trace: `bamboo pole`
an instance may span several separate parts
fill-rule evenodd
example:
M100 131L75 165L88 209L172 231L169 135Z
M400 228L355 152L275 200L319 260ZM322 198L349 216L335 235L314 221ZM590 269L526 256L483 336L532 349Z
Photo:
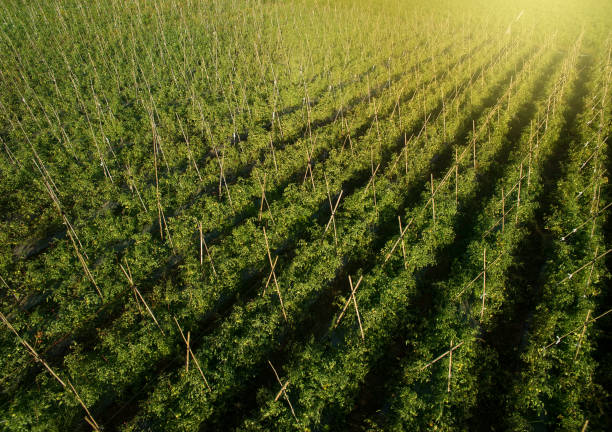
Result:
M396 241L392 247L390 251L386 256L383 264L387 262L390 258L400 241L402 241L404 235L413 222L414 218L412 218L406 227L404 227L403 231L400 232L400 236Z
M202 229L202 222L200 221L198 227L199 225L200 243L200 247L201 265L203 264L202 255L202 246L203 246L211 264L211 267L215 276L217 276L217 272L216 272L213 260L203 234Z
M19 341L36 361L41 363L54 378L66 389L67 385L48 364L25 339L23 339L1 311L0 313L0 319L9 329L16 336ZM100 430L98 425L80 396L68 378L66 381L70 389L77 399L77 400L87 414L86 420L96 432Z
M343 190L341 190L329 220L324 231L324 235L326 233L329 228L330 224L331 224L335 217L336 212L341 198L343 194Z
M589 320L591 314L591 310L588 310L587 314L582 331L579 338L576 350L574 357L574 362L577 358L581 345L583 339L586 332L587 324Z
M329 204L330 208L330 212L332 212L332 214L331 218L333 226L334 232L334 238L336 247L338 243L337 238L337 232L336 228L335 219L333 215L333 206L329 189L329 184L325 173L324 172L324 177L328 199Z
M612 312L612 309L610 309L596 317L584 322L584 323L570 331L566 333L560 337L556 335L555 341L543 347L542 350L545 350L554 345L559 344L562 340L571 335L575 333L581 329L586 325L590 324L596 321Z
M402 228L401 219L401 218L398 214L398 221L399 225L401 242L402 252L404 262L404 266L406 270L408 268L407 263L406 256L405 245L402 233L404 232Z
M289 381L286 382L288 383L283 384L276 370L270 361L268 359L268 363L272 369L277 380L277 381L281 387L281 391L279 393L283 392L282 393L290 408L292 414L295 420L297 421L297 417L296 417L294 409L287 394L286 389L289 383ZM277 397L275 398L275 402L280 397L277 393Z
M349 279L349 281L351 285L351 292L348 300L346 301L344 306L334 325L335 329L344 315L346 311L352 300L353 296L360 284L363 278L363 276L361 276L358 281L357 284L353 285L351 279Z
M361 319L356 300L355 295L355 290L353 290L353 285L352 280L350 274L349 276L349 281L351 289L351 295L356 313L362 338L362 340L365 340Z
M275 285L276 290L279 298L282 312L284 318L287 323L288 321L283 300L273 267L275 266L275 262L273 263L269 246L269 244L265 227L263 227L265 241L267 253L272 271L271 271Z
M452 347L447 351L435 358L435 359L419 369L419 371L423 371L443 358L448 355L453 351L457 349L465 343L463 341Z
M181 328L176 317L173 317L174 320L184 342L187 346L192 359L202 378L205 385L209 391L212 391L206 378L201 368L199 363L192 350L190 345Z

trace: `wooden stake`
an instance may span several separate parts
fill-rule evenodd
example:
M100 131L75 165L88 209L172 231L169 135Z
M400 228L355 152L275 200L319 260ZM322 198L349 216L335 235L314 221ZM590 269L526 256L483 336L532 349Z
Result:
M264 202L266 203L270 216L272 222L275 223L271 210L269 203L266 197L265 190L266 183L267 179L267 173L264 174L263 182L259 180L259 176L257 179L262 193L260 201L260 207L258 220L262 221L261 220L262 215L263 211L263 206Z
M398 218L400 233L400 237L401 241L402 253L404 262L404 266L406 270L407 268L407 262L406 258L405 245L402 233L404 232L402 228L401 219L401 218L398 214Z
M344 315L353 298L353 296L360 284L362 280L363 276L361 276L356 285L353 286L352 281L349 277L349 281L351 286L351 293L348 300L346 301L342 311L337 319L335 324L334 327L335 328L337 327L341 319Z
M364 334L361 321L360 315L357 304L355 296L355 290L353 290L353 285L352 280L350 274L349 276L349 281L351 289L351 295L356 313L362 338L362 340L365 340Z
M47 370L62 386L62 387L66 387L66 385L47 363L43 360L35 350L26 340L22 338L16 330L8 320L2 312L0 312L0 318L5 325L13 332L19 341L27 350L32 357L38 362L42 363Z
M122 271L128 280L132 288L137 295L140 300L143 304L151 317L163 335L165 336L165 334L152 311L149 307L145 300L136 286L133 281L130 274L126 270L120 262L120 267ZM127 259L126 262L127 264Z
M278 256L276 256L274 261L269 275L265 286L263 291L262 296L265 296L265 294L270 282L271 281L274 274L275 268L278 260Z
M459 343L453 347L452 347L447 351L436 358L435 359L419 369L419 371L423 371L443 358L447 355L448 355L453 351L457 349L461 346L462 346L464 342Z
M275 155L275 151L273 143L272 137L270 134L270 144L273 160L276 172L278 173L278 169L277 162ZM282 128L281 130L281 135L282 133Z
M396 248L400 241L403 241L403 237L405 233L413 222L414 218L412 218L406 227L400 233L400 237L397 239L389 253L386 256L383 264L387 262Z
M329 228L330 225L334 219L335 215L337 209L341 198L343 193L343 190L341 190L339 196L333 209L332 213L324 231L324 235L326 233Z
M192 359L202 378L206 386L209 391L212 391L204 374L197 359L194 354L187 339L186 339L184 334L175 316L173 318L184 342L187 346Z
M281 391L285 398L290 408L292 414L295 420L297 421L297 416L296 418L295 412L287 394L286 389L287 385L288 387L289 382L287 380L287 383L283 384L276 370L270 361L268 361L268 363L272 369L278 382L281 387ZM275 401L278 400L279 395L277 394Z
M32 357L38 362L42 363L49 373L66 389L66 384L53 370L48 364L34 349L26 340L22 338L12 325L7 319L4 314L0 312L0 319L15 335L20 342L27 350ZM92 427L95 431L99 431L99 427L78 393L70 381L66 380L71 390L84 410L87 414L86 420Z
M576 360L579 353L580 347L586 331L587 325L588 322L591 314L591 310L588 310L586 318L583 327L582 332L581 332L577 346L576 353L575 351L574 361Z
M200 261L201 265L203 264L203 260L202 247L204 247L208 257L211 264L211 267L215 276L217 276L212 257L207 246L202 230L202 222L199 222L200 245Z
M285 309L284 304L280 290L276 277L273 267L276 265L273 263L270 250L265 227L263 227L265 242L270 265L272 269L272 274L275 285L276 290L280 301L281 308L284 318L286 322L288 321Z
M324 177L328 199L329 204L330 208L330 212L332 212L332 216L331 218L333 226L334 232L334 238L336 246L337 246L338 242L337 241L337 233L336 228L335 219L333 215L333 204L332 204L328 181L325 173L324 172Z

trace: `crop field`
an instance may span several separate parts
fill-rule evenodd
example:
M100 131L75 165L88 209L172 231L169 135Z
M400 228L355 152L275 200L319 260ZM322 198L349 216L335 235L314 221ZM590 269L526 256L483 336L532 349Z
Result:
M612 430L612 191L609 186L612 120L612 3L604 0L379 0L255 0L2 0L0 8L0 431L149 431L601 431Z

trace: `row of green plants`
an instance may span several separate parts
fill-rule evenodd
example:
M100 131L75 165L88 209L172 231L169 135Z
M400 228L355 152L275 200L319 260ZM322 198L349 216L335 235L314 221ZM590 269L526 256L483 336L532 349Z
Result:
M63 335L69 330L73 329L78 320L91 321L92 317L87 312L92 310L97 314L101 309L94 301L82 303L78 298L74 298L74 292L69 283L66 292L56 287L53 294L54 303L66 309L66 313L57 312L53 315L49 316L39 312L48 321L39 323L35 328L44 329L47 340L54 341L57 335ZM91 228L98 234L105 233L109 230L115 231L115 235L107 235L110 246L106 244L108 258L105 266L97 265L94 274L99 274L103 269L102 278L110 289L102 287L103 292L114 291L118 293L119 299L124 299L126 294L125 281L122 274L117 272L117 264L114 257L116 253L114 245L124 245L128 242L123 231L117 232L118 218L107 218L110 226L106 227L98 225ZM159 262L165 262L164 256L169 252L166 248L153 249L151 242L146 242L147 236L140 232L130 240L141 248L130 248L130 261L139 263L138 267L132 264L135 280L147 280L149 275L154 274L159 267ZM187 246L176 249L189 251L194 249L192 235L197 224L196 214L201 213L201 206L215 206L213 197L211 200L192 204L187 214L182 216L186 224L191 225L185 228L187 235L185 241ZM287 175L283 169L282 177L288 178L303 169L301 160L291 163L295 155L288 148L288 152L278 152L277 157L282 166L288 170ZM70 262L66 262L66 267L62 269L54 255L47 257L47 262L54 262L54 273L45 272L45 277L55 276L57 280L70 280L65 276L73 272L73 266ZM256 214L257 208L252 201L247 199L248 194L240 195L234 190L232 196L241 198L245 207L249 207L250 214ZM217 219L210 218L203 225L204 232L211 228ZM66 244L64 249L58 247L57 254L69 254L70 245ZM36 324L31 315L22 317L31 325ZM227 215L231 211L227 204L220 209ZM43 310L55 309L55 305L43 304ZM254 196L258 193L257 186L251 185L255 191ZM126 229L134 229L129 224ZM124 221L126 217L122 216L120 220ZM173 220L168 216L167 221ZM83 282L87 287L88 281ZM268 201L273 202L271 196ZM321 148L320 144L317 149Z
M495 182L491 175L499 164L512 172L520 164L516 158L503 159L503 149L514 118L520 110L521 101L532 99L537 87L547 80L550 69L554 67L556 58L547 45L537 57L539 61L533 72L517 76L507 94L503 95L491 109L484 112L476 124L484 137L476 136L476 165L473 160L473 143L471 139L459 152L463 157L459 159L457 190L452 180L456 170L448 169L448 181L435 191L434 202L427 184L420 198L421 205L408 209L401 219L412 222L404 238L405 256L398 246L393 253L393 259L385 264L386 254L381 254L376 266L364 274L362 284L355 294L359 307L364 336L363 340L359 337L360 329L353 314L343 319L336 329L324 335L323 340L312 340L303 350L292 345L285 368L285 379L291 383L293 401L297 414L297 423L304 428L336 429L350 412L372 366L387 354L387 348L398 337L403 345L416 338L419 346L425 335L419 332L421 318L425 308L432 300L433 292L422 292L426 270L436 264L437 253L452 246L465 228L460 224L462 208L469 203L482 200L480 182ZM243 423L242 428L248 430L265 429L273 424L282 429L292 429L296 423L280 399L276 401L270 395L278 390L272 386L261 391L261 406L254 416ZM424 366L429 360L428 355L437 345L431 340L418 351L425 356L418 366ZM395 239L386 245L385 252L392 250ZM423 423L416 427L427 427L425 416L419 418ZM408 410L416 410L420 406L416 402ZM491 140L479 140L487 137L491 129ZM436 413L429 404L428 414ZM423 390L427 394L434 389L428 388ZM415 401L401 398L408 404ZM432 218L434 204L436 219ZM509 94L512 102L507 106ZM499 122L495 119L499 111Z
M151 422L159 427L169 429L196 429L204 422L211 427L221 419L214 417L231 409L244 393L246 385L262 374L267 377L271 371L266 363L266 357L302 343L293 341L296 335L308 337L308 331L301 328L310 325L319 326L327 324L329 316L319 312L315 313L324 323L312 322L306 318L319 306L331 314L338 299L338 287L346 287L348 274L361 262L382 260L388 249L385 240L395 235L398 212L408 204L407 190L415 190L429 176L432 157L448 149L448 142L444 139L442 115L427 125L427 135L411 145L420 147L419 153L410 155L411 165L407 175L394 172L394 162L405 163L401 152L388 164L389 168L376 178L377 199L374 205L373 189L353 195L345 200L336 222L338 237L338 247L329 233L327 241L303 246L305 250L294 257L288 269L279 275L279 281L291 287L284 300L288 315L296 317L295 330L287 330L277 304L270 305L265 299L258 299L236 308L217 331L204 339L201 350L194 352L203 364L212 365L209 382L216 383L211 394L194 375L187 375L177 372L168 378L172 385L169 390L162 380L146 405L144 414L134 420L133 425L136 429ZM490 92L510 76L505 71L514 69L512 65L501 65L485 89L472 95L474 99L486 105ZM461 110L465 117L446 119L449 136L459 139L461 127L471 118L468 110ZM461 103L469 106L470 92L466 90ZM162 414L170 409L177 418L168 418ZM185 395L185 399L174 399L173 394ZM322 299L333 304L319 304ZM235 341L233 345L226 345L227 340ZM331 289L331 298L325 293Z
M420 427L434 427L438 429L457 429L467 424L476 427L494 422L516 430L524 430L528 425L510 424L493 416L504 415L503 408L491 406L491 414L481 414L483 419L477 419L477 409L493 392L504 393L504 380L513 380L510 361L500 356L499 346L508 347L509 351L520 348L523 328L495 331L499 326L499 319L520 319L521 310L512 311L507 305L522 300L512 297L522 289L534 290L535 286L517 287L517 282L525 284L535 275L516 274L526 270L521 247L534 236L533 225L548 192L545 186L556 173L549 171L550 163L562 149L559 143L565 126L567 109L574 101L575 88L580 78L578 62L581 44L580 37L570 50L564 63L557 73L548 97L539 102L530 125L523 128L519 146L512 151L514 163L506 168L503 180L496 185L494 194L475 224L464 254L453 263L450 277L434 285L437 297L432 310L418 333L407 340L411 352L402 361L398 382L386 390L396 395L388 404L385 419L372 419L377 423L400 430L409 430ZM508 412L519 417L519 413L507 407ZM501 200L502 188L507 195ZM452 358L447 351L453 351Z
M82 285L87 289L91 290L90 295L85 291L86 300L79 309L81 296L79 292L75 292L75 284L82 276L78 273L74 276L74 263L61 257L70 256L70 245L67 241L68 250L57 246L53 253L34 263L27 263L27 267L18 269L34 276L24 285L33 287L33 298L37 298L38 287L51 279L55 281L65 281L64 290L54 286L53 303L42 303L40 312L34 309L32 314L23 316L23 320L30 325L30 335L36 334L40 329L44 329L44 337L51 342L55 341L57 334L65 334L66 328L65 323L73 323L81 317L88 316L88 311L101 309L96 301L96 295L89 285L89 281L85 280ZM142 269L143 274L153 273L155 263L164 260L164 256L168 254L168 249L163 247L153 251L151 245L145 243L147 236L140 232L139 221L128 222L126 211L134 202L129 194L124 194L124 198L120 200L123 208L121 215L111 215L103 211L98 220L90 221L90 226L86 226L82 229L77 228L84 243L96 248L89 253L97 259L92 268L95 277L107 283L107 288L102 287L103 292L118 290L123 293L121 275L112 282L111 276L116 275L115 255L130 244L138 243L146 246L141 255L149 257L151 265ZM214 215L206 215L204 228L205 232L215 227L219 229L218 221L230 223L233 219L226 216L232 213L227 205L218 208L213 197L200 205L213 208ZM58 321L58 314L48 314L49 311L57 310L58 306L69 306L70 314L64 319ZM59 327L59 332L49 327L48 321L36 324L35 315L52 317L54 327ZM247 200L243 191L241 206L253 212L255 206L251 200ZM255 190L254 196L258 196L259 191L257 181L251 180L250 188ZM292 148L286 157L296 159ZM284 177L284 183L290 178L291 170ZM104 267L98 265L103 259L108 264ZM283 162L283 153L279 152L278 158ZM59 265L62 261L67 265L63 268ZM290 170L296 167L284 165ZM27 294L20 293L27 300ZM48 271L53 262L52 272ZM218 173L208 173L213 177ZM196 201L192 206L198 208ZM70 303L78 306L70 307Z
M126 317L131 319L119 323L116 329L108 335L102 335L108 338L108 344L112 350L119 348L120 350L117 355L122 354L122 344L129 343L133 337L142 342L133 345L127 358L129 360L128 364L135 369L146 370L146 364L142 364L140 360L147 358L143 355L136 355L141 346L143 349L152 342L156 344L162 343L171 345L169 341L153 341L148 335L151 330L155 328L153 323L151 322L149 317L144 318L142 331L136 331L132 327L134 324L133 320L135 309L131 314L126 314ZM111 356L109 353L104 353L103 357L98 355L100 353L93 353L86 356L91 366L91 371L96 370L96 374L102 379L106 379L109 387L117 386L117 382L109 379L109 377L102 373L102 368L106 371L107 367L103 364L98 365L97 362L101 363L105 363L101 358L111 358L108 369L108 373L116 376L115 380L120 379L122 382L129 383L130 376L126 369L118 368L113 360L120 357ZM217 269L217 272L221 275L220 279L224 285L231 283L236 284L235 280L239 275L235 268L236 263L240 262L242 266L244 260L256 260L256 262L261 262L265 255L252 256L252 246L249 248L242 247L238 249L243 251L239 256L234 253L228 255L228 259L221 260L222 265L227 269L227 278L224 271ZM248 238L252 243L252 236L257 235L262 247L262 251L266 251L263 247L263 239L259 228L254 228L254 224L244 223L241 227L246 226L249 231L249 235L241 238ZM325 191L322 190L322 183L319 179L317 183L321 185L316 196L313 197L313 203L320 203L326 201ZM201 296L214 294L214 292L206 291L202 290L202 286L198 284L193 289L194 297L197 293ZM92 385L92 390L96 389L98 394L91 395L86 391L82 391L83 399L89 402L90 398L95 397L101 397L99 389ZM147 348L146 352L140 351L147 355L150 351L161 356L167 351L156 345L155 349ZM335 175L329 177L334 179L339 183L342 179L341 175L347 176L352 171L349 171L344 174L339 172ZM197 312L201 314L202 308L201 304L195 303L195 307L191 309L193 313ZM351 163L358 166L364 162L357 162L364 158L362 157L351 158ZM75 369L74 373L82 374L83 367L87 362L83 364L79 362L80 367ZM274 244L276 239L273 237L279 233L276 232L270 234L270 243ZM218 292L222 294L227 294L227 288L221 285ZM429 103L437 103L437 93L431 96L432 101ZM65 361L69 363L71 358L79 358L76 354ZM286 218L290 216L287 212L282 212L283 216ZM185 321L185 317L177 314L180 318L181 322ZM417 113L411 114L418 119L421 116ZM155 310L155 301L150 301L153 309ZM287 202L295 201L291 195ZM219 257L215 256L214 261L219 263ZM82 387L78 385L78 381L75 377L75 386ZM164 310L161 307L156 310L160 312ZM121 375L116 373L117 369L121 371ZM234 256L234 260L229 259L232 254ZM376 135L372 129L371 136ZM366 147L364 154L370 150ZM164 321L158 315L159 321ZM303 196L297 196L301 199L304 199ZM121 345L116 341L121 340ZM273 205L272 212L275 213ZM334 189L333 184L330 188ZM302 206L307 204L303 202ZM170 319L166 321L171 323ZM107 345L105 342L101 345ZM390 142L389 145L395 144ZM149 324L153 324L151 328ZM145 343L144 347L141 343ZM164 290L164 287L159 288ZM228 279L232 277L235 279Z

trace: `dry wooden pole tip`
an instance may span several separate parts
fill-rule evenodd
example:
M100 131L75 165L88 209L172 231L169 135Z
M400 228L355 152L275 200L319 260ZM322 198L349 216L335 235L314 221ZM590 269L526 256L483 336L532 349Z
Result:
M192 359L202 378L206 386L209 391L212 391L204 374L200 366L198 361L193 352L180 326L176 317L173 317L174 320L184 342L187 346Z
M612 252L612 249L610 249L605 252L597 256L596 257L585 264L578 269L571 273L558 284L561 284L572 278L572 277L585 268L601 258Z
M165 334L153 313L146 302L138 289L134 284L132 287L145 307L151 317L163 335L165 336Z
M0 318L5 325L13 332L19 341L27 350L34 360L42 363L47 370L62 386L62 387L66 387L66 385L47 363L44 359L42 359L32 346L24 339L23 339L12 325L7 319L4 314L0 311Z
M190 145L189 139L184 129L177 112L176 116L178 122L187 147L188 158L191 159L196 172L200 182L202 181L202 178L196 162L195 158L192 153Z
M340 200L343 194L343 190L341 190L329 220L324 231L325 234L329 228L330 225L334 219Z
M453 342L452 338L450 342L449 357L448 377L448 379L447 392L450 393L451 382L452 366L452 352Z
M220 168L220 177L219 192L219 196L221 196L221 181L225 188L226 192L228 196L228 201L233 212L235 211L229 190L224 172L224 159L225 151L220 159L217 148L213 144L213 149ZM212 139L211 142L212 144Z
M278 256L276 256L270 271L266 284L263 291L262 295L265 296L265 294L270 282L271 281L274 274L275 268L278 260Z
M281 388L275 397L274 401L276 402L285 391L288 386L290 382L290 381L287 380L283 386Z
M580 330L585 326L592 323L609 314L612 313L612 309L610 309L596 317L584 322L584 323L570 331L566 333L561 337L557 336L553 342L543 347L542 350L545 350L552 346L560 343L564 339L572 334L573 334Z
M289 406L293 416L296 421L297 421L297 416L296 418L295 412L287 394L286 389L289 383L289 381L286 382L288 383L283 384L276 370L270 361L268 361L268 363L272 369L278 382L281 387L281 391L283 395ZM274 401L278 400L278 394Z
M373 156L373 151L372 147L370 148L371 152L370 151L371 159L371 169L372 175L371 177L372 181L373 195L375 211L378 216L377 198L376 194L375 173L374 163ZM378 166L380 165L379 163Z
M278 174L278 170L277 161L275 155L275 151L273 143L272 137L271 135L269 136L270 140L269 139L272 155L272 156L275 168L275 170ZM281 136L282 134L282 127L281 129ZM279 118L279 122L280 124L280 120Z
M155 179L156 183L156 200L158 212L158 220L160 232L160 236L163 241L163 230L161 212L160 194L159 189L158 167L157 160L157 148L155 136L155 132L153 133L154 137L153 148ZM155 127L152 125L153 129Z
M353 296L360 284L362 280L363 276L361 276L358 281L356 285L353 286L352 283L351 279L349 279L351 286L351 293L348 300L346 301L342 311L341 312L335 323L334 327L335 329L338 325L341 319L344 315L348 307L352 300Z
M261 181L260 181L259 177L257 178L262 194L260 201L260 207L258 220L262 221L261 220L263 210L264 201L268 209L270 216L271 219L273 223L275 222L272 214L270 206L265 193L265 189L267 178L267 173L264 174L263 182Z
M303 184L305 182L308 176L310 173L311 183L313 187L313 190L316 190L312 168L312 160L310 152L308 148L308 147L305 149L306 153L307 165L303 180ZM312 145L314 148L314 143Z
M119 263L121 269L124 274L128 280L131 287L145 307L151 317L163 335L166 336L163 330L159 324L156 318L138 289L134 283L131 275L131 271L129 271L129 266L127 272L121 263ZM127 258L126 260L126 267L127 265Z
M579 338L574 358L574 360L576 360L579 353L580 347L586 331L587 325L588 322L591 314L591 310L588 310L587 314L582 331Z
M276 277L274 270L275 262L272 261L271 254L268 241L265 227L263 227L265 242L270 265L273 271L271 271L275 285L276 290L278 295L283 315L286 322L288 321L285 309L284 304L280 290Z
M589 420L587 419L584 424L581 430L581 432L586 432L589 422Z
M217 276L217 273L215 269L212 257L206 243L202 230L202 222L199 222L200 245L200 262L202 266L203 262L202 247L204 248L211 264L211 267L215 276Z
M57 195L59 192L49 173L41 160L32 144L28 138L28 141L35 155L36 159L31 159L41 174L43 183L47 192L52 200L62 219L63 224L66 225L67 232L80 263L87 278L91 281L95 288L101 299L104 300L101 292L93 276L90 271L85 259L87 255L77 235L62 209L61 204Z
M591 267L587 281L585 289L585 294L586 292L586 291L589 287L591 282L592 274L594 269L595 261L592 262ZM598 253L599 247L597 247L594 255L596 257Z
M406 270L407 268L407 263L406 256L405 245L402 233L403 233L403 231L401 222L401 218L398 214L398 220L400 232L400 237L401 241L402 253L404 262L404 266Z
M333 212L333 204L332 204L328 181L325 173L324 172L324 176L325 182L327 195L330 208L330 212ZM337 246L338 242L337 241L337 234L335 220L333 213L331 218L332 222L334 231L334 238L336 246Z
M70 380L67 379L68 384L77 399L77 400L87 414L86 421L91 425L95 432L96 431L100 431L99 427L97 423L94 419L87 407L78 393L70 381Z
M487 265L486 258L486 248L484 248L483 251L483 285L482 304L480 318L481 322L482 321L484 313L485 306L486 288L486 269Z
M386 256L383 264L387 262L390 258L400 241L403 241L403 237L406 232L411 225L414 219L415 218L412 218L406 227L400 233L400 237L397 239L389 253Z
M453 347L452 347L447 351L436 358L435 359L419 369L419 371L423 371L443 358L448 355L453 351L457 349L461 346L462 346L464 342L459 343Z
M375 169L374 169L370 178L367 185L366 186L363 193L366 194L370 186L373 182L374 181L374 177L376 174L380 166L380 162Z
M356 313L361 334L362 338L362 340L365 340L364 333L362 326L360 315L357 304L355 296L355 290L353 290L353 285L352 280L350 274L349 277L349 281L351 289L351 295Z

